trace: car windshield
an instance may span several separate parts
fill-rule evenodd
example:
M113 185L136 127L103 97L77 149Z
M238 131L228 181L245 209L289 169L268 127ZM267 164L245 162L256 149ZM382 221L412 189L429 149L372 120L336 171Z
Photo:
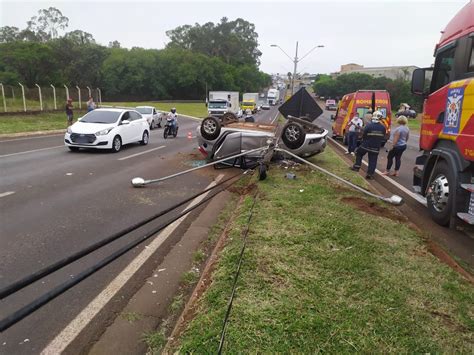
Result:
M328 100L327 99L326 104L330 105L328 104L335 104L335 100Z
M211 109L225 109L226 107L226 103L224 102L209 102L208 107Z
M241 104L244 106L253 106L254 104L254 102L245 102L245 101Z
M152 114L153 109L152 108L144 107L137 107L136 110L137 111L142 114Z
M88 113L82 118L80 122L85 123L101 123L106 124L115 123L118 119L120 116L122 112L118 111L109 111L93 110Z

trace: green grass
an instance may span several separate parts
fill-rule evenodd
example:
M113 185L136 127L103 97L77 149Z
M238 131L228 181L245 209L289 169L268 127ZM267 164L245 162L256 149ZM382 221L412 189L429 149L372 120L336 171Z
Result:
M416 134L419 134L420 129L421 125L421 115L418 115L417 118L413 119L408 119L408 126L410 130Z
M160 110L169 111L173 107L177 108L177 113L197 117L203 118L207 116L207 109L204 102L200 103L196 103L162 102L103 102L103 105L120 106L128 107L145 106L153 106Z
M135 312L126 312L121 314L121 317L126 320L130 323L133 323L143 318L142 317L140 314L139 314Z
M0 134L8 134L24 132L49 131L49 130L66 129L67 125L67 119L64 112L56 112L52 113L30 114L0 116ZM75 119L82 116L85 112L82 113L75 111L74 114Z
M258 184L259 196L251 224L249 238L227 331L224 352L241 353L311 353L323 351L331 353L385 353L389 352L416 353L438 352L457 353L471 353L474 345L474 294L472 286L451 269L429 254L417 232L400 222L396 211L380 202L366 198L316 172L294 169L298 179L290 180L284 178L286 170L273 166L266 180ZM212 284L199 301L199 313L190 323L180 339L178 351L182 353L216 353L221 329L242 242L242 235L252 202L249 196L241 208L215 270ZM331 170L339 172L357 182L364 182L359 176L350 172L347 166L328 148L325 153L314 158L315 162ZM357 209L343 201L343 197L356 199L367 206ZM384 212L379 216L367 213L372 207Z

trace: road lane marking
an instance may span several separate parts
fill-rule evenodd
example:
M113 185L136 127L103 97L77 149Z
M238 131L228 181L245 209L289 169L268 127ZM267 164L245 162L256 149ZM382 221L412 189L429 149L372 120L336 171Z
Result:
M27 137L12 139L4 140L0 140L0 143L12 142L19 141L27 140L44 138L53 137L63 136L65 134L63 133L60 133L52 135L37 136Z
M134 258L130 264L98 295L52 340L41 352L42 355L54 355L62 353L89 323L102 309L123 287L141 267L156 251L168 238L185 219L187 214L169 225L154 238L142 251L138 256ZM209 191L194 199L185 209L185 211L202 201L208 195ZM221 174L205 188L208 189L216 185L225 175Z
M14 153L4 155L0 155L0 158L2 158L19 155L31 153L48 150L60 148L64 148L65 146L63 145L58 146L50 147L38 149L26 151Z
M278 111L274 118L271 122L273 125L274 122L277 118L279 114L279 111Z
M154 151L167 147L165 146L161 146L141 152L131 155L117 159L120 161L124 160L138 156Z
M11 195L15 193L15 191L7 191L9 192L0 193L0 198L3 197L5 197Z

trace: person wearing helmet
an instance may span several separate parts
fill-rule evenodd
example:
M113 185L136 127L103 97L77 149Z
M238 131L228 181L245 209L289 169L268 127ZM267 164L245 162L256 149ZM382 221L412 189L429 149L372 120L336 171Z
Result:
M175 131L178 125L178 121L177 120L178 116L176 112L176 108L172 107L174 108L171 108L170 113L168 113L167 121L170 123L173 129L173 133Z
M355 171L359 171L362 161L363 156L367 153L368 155L368 168L366 178L368 179L372 179L376 168L379 151L385 138L386 132L385 126L379 122L383 118L383 114L379 111L375 111L372 115L370 123L364 128L361 144L356 152L356 159L354 165L350 168Z

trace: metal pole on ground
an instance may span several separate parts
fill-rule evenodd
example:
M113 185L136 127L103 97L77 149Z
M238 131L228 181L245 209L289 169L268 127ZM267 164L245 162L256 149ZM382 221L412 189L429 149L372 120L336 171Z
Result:
M4 112L7 112L6 101L5 96L4 87L2 83L0 83L2 94L3 104L4 108Z
M34 85L38 88L39 94L40 107L41 111L43 111L43 107L42 96L41 87L37 84Z
M78 97L79 107L79 111L81 108L81 94L79 86L76 85L76 89L78 90Z
M54 88L53 84L50 84L51 88L52 86L53 91L54 107L55 110L57 110L57 106L56 93L55 86Z
M22 90L22 94L23 102L24 112L26 112L27 111L26 106L26 102L25 95L24 86L20 83L18 83L20 86Z

